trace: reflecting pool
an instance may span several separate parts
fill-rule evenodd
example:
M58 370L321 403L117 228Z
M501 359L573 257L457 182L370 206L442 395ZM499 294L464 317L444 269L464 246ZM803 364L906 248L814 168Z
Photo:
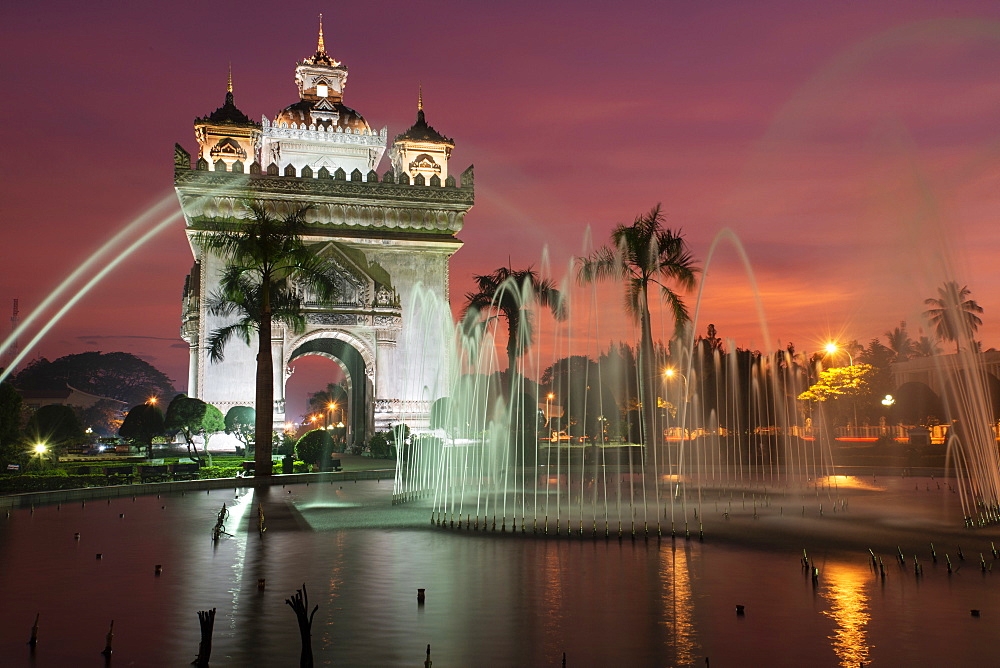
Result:
M850 515L860 530L877 518L867 495L883 490L887 507L908 507L915 498L940 499L936 480L908 479L862 486L838 515L795 519L777 540L765 535L786 516L762 508L756 519L736 513L706 523L706 539L550 538L441 529L430 524L427 504L391 505L391 481L335 482L272 488L264 495L247 488L83 502L10 511L0 522L0 655L7 666L99 666L109 624L114 619L113 666L187 666L198 652L198 611L217 608L212 666L298 666L299 638L295 618L285 599L306 583L310 606L319 604L312 633L316 665L367 666L421 666L429 643L434 666L560 666L564 652L567 666L705 666L808 666L986 666L996 650L1000 601L989 532L941 533L933 562L929 544L917 555L923 574L917 577L911 553L902 564L887 544L873 543L887 574L882 578L869 552L841 539ZM213 544L210 532L223 502L230 508L226 537ZM36 612L40 614L37 649L32 654L26 644ZM815 524L830 526L832 540L818 540ZM264 508L266 532L256 531L258 504ZM418 605L417 588L426 589L426 602ZM802 548L808 548L809 569L802 566ZM945 553L955 568L947 573Z

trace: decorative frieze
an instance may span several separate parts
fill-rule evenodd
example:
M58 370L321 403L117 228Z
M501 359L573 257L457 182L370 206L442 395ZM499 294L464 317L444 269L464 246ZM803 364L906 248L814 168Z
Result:
M273 124L265 115L262 119L262 127L264 137L271 140L287 140L294 139L312 141L355 145L369 147L384 147L387 142L387 128L383 128L377 132L369 129L344 127L339 125L329 126L281 121Z

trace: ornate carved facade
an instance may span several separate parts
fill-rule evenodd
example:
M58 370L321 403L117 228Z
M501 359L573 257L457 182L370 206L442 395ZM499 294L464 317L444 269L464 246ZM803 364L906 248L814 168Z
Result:
M304 355L320 355L336 361L347 373L351 390L349 436L358 439L403 420L414 427L426 426L431 402L442 393L447 370L446 340L429 345L426 330L431 302L448 303L448 258L462 246L456 236L475 197L471 166L457 180L448 174L447 163L454 143L427 126L420 99L417 125L396 137L391 148L394 164L379 178L379 164L387 146L387 129L373 130L359 113L343 104L348 68L326 54L321 25L316 54L296 64L295 77L300 99L271 118L255 124L235 106L231 78L224 106L195 122L197 160L179 145L174 148L175 184L195 262L185 284L181 332L190 347L189 393L219 407L224 412L234 405L253 405L256 342L229 341L223 363L209 360L205 344L210 333L230 322L207 311L205 299L215 291L225 260L201 248L198 237L248 217L247 199L263 202L271 215L280 216L307 204L309 232L303 239L325 263L338 288L335 302L323 302L305 291L306 330L298 334L276 326L271 333L275 375L274 425L285 422L284 389L292 360Z

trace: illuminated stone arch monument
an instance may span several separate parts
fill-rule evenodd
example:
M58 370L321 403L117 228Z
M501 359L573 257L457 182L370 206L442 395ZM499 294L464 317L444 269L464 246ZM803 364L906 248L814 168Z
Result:
M185 283L181 332L190 347L188 393L226 410L236 405L254 405L256 342L230 341L223 362L211 362L205 345L210 333L229 322L206 311L206 298L214 292L225 260L201 248L197 237L247 215L246 198L264 202L270 214L281 216L303 205L311 206L306 218L310 228L302 240L323 259L339 288L335 303L324 303L305 294L307 330L298 334L276 325L270 333L274 363L274 422L277 429L285 422L285 385L292 361L306 355L320 355L338 363L349 381L348 435L357 441L401 421L417 428L427 426L432 401L442 395L448 371L446 337L426 337L429 303L448 304L449 258L463 245L456 237L475 198L471 166L457 179L449 174L448 163L454 143L426 123L421 94L415 124L388 144L387 129L373 130L363 116L343 103L348 68L326 54L321 24L316 52L296 65L295 78L300 100L256 124L235 106L231 78L223 107L193 122L198 146L195 156L175 146L175 182L195 263ZM388 147L390 166L379 176L379 164Z

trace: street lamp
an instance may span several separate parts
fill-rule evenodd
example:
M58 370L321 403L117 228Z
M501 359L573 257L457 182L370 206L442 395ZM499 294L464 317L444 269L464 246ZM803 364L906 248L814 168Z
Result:
M842 352L848 355L850 363L850 366L854 367L853 357L849 351L845 348L840 348L837 344L833 342L829 342L825 347L825 352L829 355L835 354L839 352Z
M326 406L329 412L327 417L327 421L328 429L330 425L331 427L333 411L337 408L336 402L331 402Z
M33 446L32 451L34 455L38 458L40 470L45 468L45 461L47 460L48 448L45 443L38 442Z
M840 348L835 342L829 342L825 347L825 351L829 356L838 352L842 352L848 355L850 364L850 368L854 366L853 356L851 354L846 348ZM854 416L854 429L856 430L858 425L857 412L857 404L856 397L852 397L852 404Z
M676 371L672 368L668 368L663 371L665 377L669 379L673 378L676 375L680 377L684 382L685 394L685 402L689 401L688 392L688 381L685 375L681 373Z
M687 427L686 422L687 415L686 414L687 404L689 401L689 394L688 381L685 375L672 368L666 368L663 373L667 379L672 379L675 375L680 377L684 382L684 405L685 403L684 411L681 423L682 435L682 441L684 436L683 431L685 431Z
M556 396L552 393L548 393L546 397L545 412L545 427L549 429L550 413L550 402Z

